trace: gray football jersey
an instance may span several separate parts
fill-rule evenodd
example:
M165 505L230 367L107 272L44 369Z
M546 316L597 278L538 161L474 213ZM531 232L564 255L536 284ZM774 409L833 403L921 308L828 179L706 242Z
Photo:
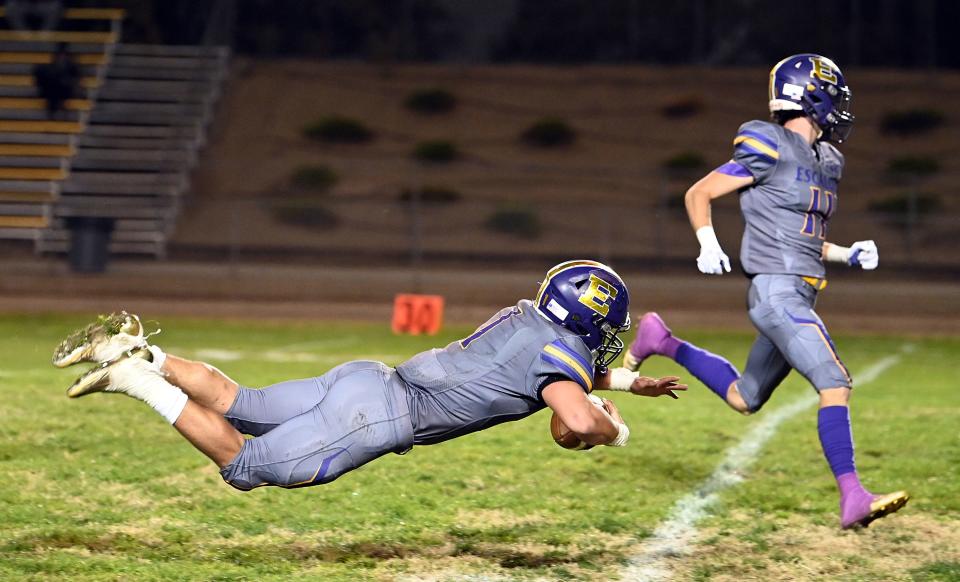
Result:
M544 408L541 391L549 383L559 380L573 380L589 393L593 386L595 357L579 336L541 316L530 300L521 300L516 306L502 309L470 335L443 348L423 352L396 367L396 372L406 383L415 444L432 444L473 432L504 422L520 419Z
M741 165L755 178L755 183L740 192L741 210L746 224L741 247L741 263L746 274L788 274L823 278L825 271L821 256L829 220L837 208L838 185L844 165L843 155L832 145L826 142L816 142L812 147L798 134L777 124L763 121L751 121L741 125L734 143L734 161Z

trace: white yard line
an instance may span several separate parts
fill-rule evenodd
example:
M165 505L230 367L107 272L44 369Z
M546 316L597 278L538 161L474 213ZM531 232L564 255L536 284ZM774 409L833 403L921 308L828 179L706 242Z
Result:
M303 351L308 350L312 352L318 352L327 349L341 349L360 343L360 338L355 336L344 336L344 337L328 339L300 342L277 347L274 351Z
M622 579L628 581L660 581L670 579L669 559L690 553L698 532L696 525L707 513L708 508L715 503L721 491L742 481L742 472L754 462L763 446L777 431L781 424L801 412L814 406L819 399L809 395L765 414L762 420L745 435L738 444L727 450L724 460L717 466L711 475L692 492L677 501L666 518L642 545L639 552L630 558L628 565L622 572ZM890 355L872 364L857 376L855 385L859 387L871 382L900 360L901 355Z

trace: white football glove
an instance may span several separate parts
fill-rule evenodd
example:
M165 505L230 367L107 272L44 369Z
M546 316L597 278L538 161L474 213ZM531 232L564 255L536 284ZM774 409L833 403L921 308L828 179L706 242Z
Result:
M846 263L850 266L859 266L864 270L873 270L878 267L879 257L878 247L873 240L867 240L865 241L856 241L850 248L850 253Z
M718 240L712 226L705 226L700 228L696 231L696 235L701 247L700 254L697 259L697 265L700 271L705 274L722 275L724 271L731 272L730 260L721 248Z

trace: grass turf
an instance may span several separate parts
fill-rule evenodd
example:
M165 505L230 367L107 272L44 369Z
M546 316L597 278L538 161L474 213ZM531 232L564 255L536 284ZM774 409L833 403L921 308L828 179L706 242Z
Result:
M289 579L346 580L412 578L459 579L472 573L510 578L610 579L678 499L708 476L727 449L760 417L740 418L695 381L680 401L613 395L633 431L630 447L578 453L561 450L550 441L547 412L436 446L417 448L404 457L389 455L326 486L294 490L263 488L241 494L221 482L216 468L148 408L126 397L97 394L72 402L62 392L82 369L56 370L49 365L50 351L63 335L87 322L72 316L22 317L0 316L0 468L7 484L0 492L0 579ZM727 491L704 526L699 552L670 561L678 576L704 579L837 576L853 578L950 579L959 569L960 511L958 362L960 339L903 342L897 338L840 337L839 348L853 375L888 354L904 352L900 363L855 395L853 415L859 465L867 485L881 491L907 487L916 497L904 511L862 532L838 532L835 488L818 446L813 411L788 421L766 447L742 484ZM155 342L174 353L208 360L245 385L260 386L285 379L316 375L342 361L369 358L395 364L416 352L468 334L469 328L450 328L440 337L394 337L385 326L341 323L313 324L229 323L194 319L171 319ZM742 364L751 340L746 334L690 332L688 337ZM794 373L767 406L777 407L810 389ZM643 370L651 376L682 372L673 363L655 358ZM818 558L810 555L826 541L846 550Z

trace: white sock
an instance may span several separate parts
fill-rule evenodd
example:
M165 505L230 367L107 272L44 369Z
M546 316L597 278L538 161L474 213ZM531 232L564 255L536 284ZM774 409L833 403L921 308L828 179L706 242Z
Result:
M114 365L110 372L110 386L104 391L123 393L144 402L155 410L171 424L175 423L184 409L188 399L187 395L179 388L171 384L165 380L154 364L139 358L129 358Z
M163 366L165 362L167 356L165 352L158 346L154 345L149 345L148 349L151 353L153 357L153 363L162 371Z

